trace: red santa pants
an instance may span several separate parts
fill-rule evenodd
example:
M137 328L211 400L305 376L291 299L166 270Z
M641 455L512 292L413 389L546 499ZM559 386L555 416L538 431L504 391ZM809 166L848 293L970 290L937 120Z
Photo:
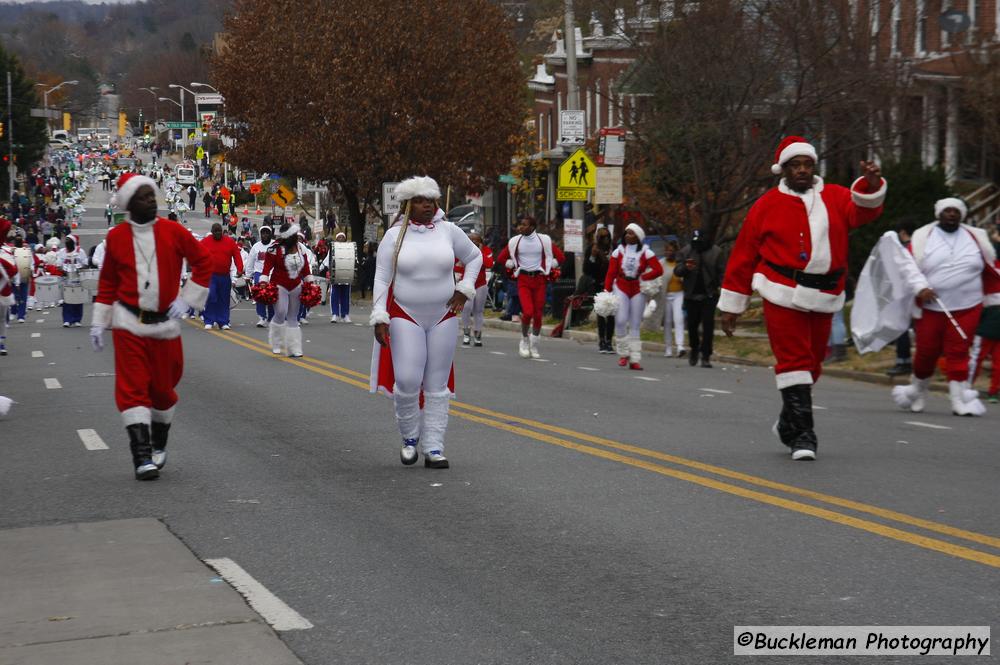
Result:
M779 389L802 384L809 385L815 383L820 376L832 325L833 313L805 312L776 305L764 300L764 313L767 332L771 348L776 360L775 371L777 384Z
M548 279L547 275L532 275L520 274L517 281L519 298L522 311L522 321L531 324L532 330L540 330L541 326L546 296L546 290Z
M969 372L969 351L982 310L981 304L971 308L952 312L953 316L967 336L964 341L945 313L924 309L921 318L915 319L914 326L916 347L912 363L914 376L920 379L930 378L934 373L938 358L943 355L945 360L945 374L949 381L967 381Z
M138 406L165 412L175 405L178 399L175 389L183 374L183 351L180 337L169 339L156 339L138 336L126 330L114 329L113 334L116 372L115 393L117 407L121 413Z

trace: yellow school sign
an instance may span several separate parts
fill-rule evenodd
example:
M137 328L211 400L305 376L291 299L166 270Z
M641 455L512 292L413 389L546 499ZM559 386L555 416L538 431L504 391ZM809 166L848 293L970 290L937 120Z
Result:
M559 189L572 189L593 190L595 186L596 174L596 166L583 149L578 149L560 165L559 170L558 185Z

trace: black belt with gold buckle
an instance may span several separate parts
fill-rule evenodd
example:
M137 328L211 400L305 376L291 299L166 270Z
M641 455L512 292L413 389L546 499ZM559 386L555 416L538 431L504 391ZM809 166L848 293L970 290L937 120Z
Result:
M165 322L169 320L169 316L165 313L157 312L148 310L144 310L119 301L123 307L138 317L140 324L155 324Z
M846 271L842 268L826 274L819 274L807 273L800 270L790 268L785 266L781 266L765 260L768 266L769 266L778 273L788 278L805 287L823 290L833 290L837 288L840 279Z

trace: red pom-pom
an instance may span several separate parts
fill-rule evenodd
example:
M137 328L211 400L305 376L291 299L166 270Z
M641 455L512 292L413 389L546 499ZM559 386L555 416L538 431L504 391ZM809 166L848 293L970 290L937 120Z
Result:
M550 271L548 277L548 281L553 282L558 281L561 277L561 272L560 268L556 267Z
M303 283L303 285L300 294L300 300L301 304L308 308L314 307L320 304L322 299L322 292L319 286L311 282Z
M251 295L255 302L265 305L272 305L276 303L278 299L278 292L277 287L269 282L261 282L251 288Z

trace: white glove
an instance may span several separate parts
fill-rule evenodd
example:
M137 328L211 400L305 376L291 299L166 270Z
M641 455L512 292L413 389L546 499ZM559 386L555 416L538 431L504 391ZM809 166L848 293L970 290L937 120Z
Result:
M264 284L269 282L270 281L270 277L268 275L262 274L259 279L258 282L260 284Z
M508 259L505 264L505 267L509 269L514 269L515 267L515 263L513 259Z
M92 346L95 352L99 352L103 350L104 346L103 335L105 328L104 326L95 325L90 328L90 338Z
M168 310L168 316L172 319L180 319L186 316L188 312L193 308L186 302L182 296L178 296L171 304Z

